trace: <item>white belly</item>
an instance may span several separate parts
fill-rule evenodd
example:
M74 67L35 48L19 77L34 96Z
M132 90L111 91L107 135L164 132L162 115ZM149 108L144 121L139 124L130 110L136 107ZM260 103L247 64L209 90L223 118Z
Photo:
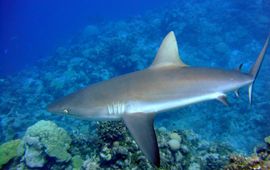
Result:
M130 102L127 106L125 110L126 113L140 113L138 112L145 113L155 113L164 111L169 110L175 108L181 107L192 104L197 103L203 101L211 100L216 99L220 96L224 96L224 94L220 92L215 92L217 93L212 93L194 97L177 99L160 101L154 102L140 101L136 101Z

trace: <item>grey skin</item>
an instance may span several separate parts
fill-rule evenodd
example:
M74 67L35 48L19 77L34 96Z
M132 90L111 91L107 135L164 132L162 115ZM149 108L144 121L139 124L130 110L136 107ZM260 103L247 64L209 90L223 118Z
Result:
M131 134L146 157L153 165L160 166L160 160L159 151L153 124L154 118L157 113L195 103L208 100L216 99L227 105L225 92L235 91L237 95L237 90L242 87L249 85L249 98L251 103L252 85L256 77L259 70L269 42L269 36L256 62L249 73L242 73L238 70L226 70L210 68L196 67L191 67L183 63L179 57L177 44L174 33L170 32L163 41L159 49L153 64L147 69L116 77L106 81L91 85L67 96L53 103L48 106L48 111L58 113L72 115L85 119L112 120L123 120Z

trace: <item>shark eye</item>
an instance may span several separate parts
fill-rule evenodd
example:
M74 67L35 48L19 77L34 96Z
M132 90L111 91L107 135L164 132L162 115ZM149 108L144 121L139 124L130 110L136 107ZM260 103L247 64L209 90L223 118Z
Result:
M66 115L67 113L68 115L69 111L68 109L64 109L63 111Z

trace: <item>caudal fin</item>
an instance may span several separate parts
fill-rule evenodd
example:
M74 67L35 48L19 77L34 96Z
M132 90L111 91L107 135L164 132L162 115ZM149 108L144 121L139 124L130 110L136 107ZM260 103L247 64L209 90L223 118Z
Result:
M260 68L261 64L263 60L268 46L270 37L270 34L269 34L261 51L255 63L251 69L249 73L254 79L255 80Z
M263 60L269 44L270 38L270 32L269 34L260 53L259 56L258 56L256 61L252 67L249 73L253 78L253 82L249 85L249 101L251 104L252 100L252 88L253 84L256 79L257 75L259 71Z

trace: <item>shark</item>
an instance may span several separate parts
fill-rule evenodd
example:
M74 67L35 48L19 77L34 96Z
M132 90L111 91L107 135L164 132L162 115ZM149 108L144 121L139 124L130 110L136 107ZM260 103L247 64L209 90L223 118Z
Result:
M200 67L190 66L184 63L179 55L178 46L174 32L170 31L163 40L153 62L148 68L119 76L93 84L61 98L48 105L47 110L50 112L76 116L83 119L106 120L122 120L142 152L152 165L156 166L160 166L160 157L156 134L154 128L154 119L157 113L179 108L196 103L211 100L217 100L228 106L226 95L229 92L235 92L238 97L238 91L241 87L248 86L249 100L251 104L252 98L252 88L257 76L268 47L270 36L269 34L259 55L249 72L244 73L237 69L230 70L215 68Z

